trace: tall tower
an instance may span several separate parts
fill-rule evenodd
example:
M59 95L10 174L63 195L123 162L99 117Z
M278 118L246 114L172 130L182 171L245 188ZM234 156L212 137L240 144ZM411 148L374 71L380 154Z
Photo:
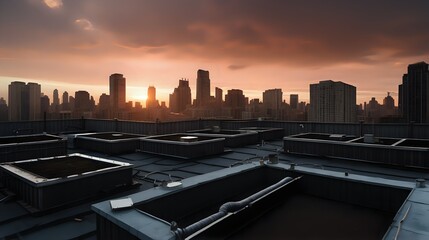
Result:
M207 106L210 100L210 84L209 71L207 71L199 69L197 72L196 95L196 105L199 106Z
M291 109L298 109L298 104L299 100L298 98L298 94L291 94L290 97L290 105Z
M112 109L115 118L117 115L120 110L125 108L126 98L126 78L124 78L122 74L117 73L113 73L115 74L110 75L109 81L110 99L110 105Z
M8 103L9 101L9 121L37 120L41 118L41 106L40 108L41 100L41 88L40 84L28 82L30 83L26 84L23 82L19 82L15 81L17 82L12 82L9 86Z
M169 103L170 111L173 112L179 113L184 111L185 110L187 106L191 104L191 89L190 89L188 80L184 79L180 79L182 80L179 80L179 87L175 88L173 93L171 95L170 93Z
M410 122L412 121L418 123L429 123L429 65L424 62L419 62L414 64L410 64L408 67L408 73L403 75L403 83L399 87L399 101L400 111L402 114L405 121Z
M147 93L146 108L151 108L158 107L158 101L156 99L156 88L153 86L149 86L148 89Z
M331 80L324 80L326 81L321 81L317 84L310 84L310 107L309 120L317 122L356 122L356 87L342 82L335 82Z
M215 90L215 99L217 104L220 105L222 104L223 100L223 90L220 88L216 87Z

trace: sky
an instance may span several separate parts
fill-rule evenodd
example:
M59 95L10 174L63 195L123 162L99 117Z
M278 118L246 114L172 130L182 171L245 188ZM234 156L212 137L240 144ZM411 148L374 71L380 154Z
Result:
M13 81L36 82L42 85L42 91L52 99L52 91L57 88L61 94L67 90L71 96L77 90L85 90L91 93L97 101L102 93L108 93L108 78L111 73L122 73L127 80L127 101L145 101L148 86L156 86L158 100L168 102L168 96L178 84L178 80L184 78L189 79L193 98L195 98L196 73L198 69L210 70L212 96L216 87L221 87L225 94L228 89L243 89L245 96L262 99L262 92L267 89L282 88L284 99L289 102L289 94L299 94L300 101L309 101L309 84L329 79L357 86L357 103L364 103L375 97L380 103L389 91L396 100L399 85L409 64L421 61L429 62L429 1L425 0L328 0L176 0L0 0L0 97L7 99L7 86Z

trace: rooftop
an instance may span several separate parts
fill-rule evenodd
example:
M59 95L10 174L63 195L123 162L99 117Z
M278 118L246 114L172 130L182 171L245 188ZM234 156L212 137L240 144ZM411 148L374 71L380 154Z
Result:
M68 154L83 154L94 159L106 159L105 163L89 164L84 161L79 164L79 157L67 159L55 158L60 166L73 162L74 167L64 171L50 171L57 168L48 169L18 160L15 167L51 179L109 167L109 161L132 164L132 184L127 187L113 187L100 191L96 195L39 213L31 212L23 205L20 197L5 188L4 182L0 187L0 238L31 239L47 239L53 236L58 239L97 239L97 214L119 220L110 222L116 226L121 223L135 219L141 225L150 217L136 210L144 210L140 202L149 202L162 196L168 196L201 184L233 174L261 168L282 169L291 177L304 176L295 183L299 186L312 176L318 176L322 179L335 179L339 182L367 183L373 186L383 186L394 189L401 189L409 193L399 202L387 201L402 194L387 195L368 202L380 204L375 207L361 206L345 201L334 200L305 192L300 186L285 200L286 204L277 207L265 214L264 221L257 221L245 226L229 237L239 239L249 236L262 236L274 238L287 233L291 237L311 237L312 231L306 231L310 224L319 224L318 232L322 233L332 231L330 221L342 223L341 227L335 227L338 234L365 234L359 230L348 228L352 223L360 226L369 220L374 221L373 239L394 239L397 234L400 239L427 239L429 235L429 187L417 188L416 179L429 179L429 173L425 170L413 168L401 168L361 161L344 161L344 159L292 154L283 151L283 139L260 141L238 147L225 147L229 150L219 154L186 159L140 151L115 154L99 152L78 147L68 148ZM397 138L428 139L429 125L396 125L332 124L258 121L234 121L206 120L164 123L142 123L121 121L73 120L47 122L45 130L51 133L57 133L74 130L144 135L150 136L184 132L219 126L223 129L234 130L241 128L283 128L285 136L306 132L318 132L328 134L341 134L359 136L370 133L386 138ZM110 200L131 198L137 207L121 210L111 210ZM4 136L12 136L8 129L29 129L24 123L0 124L0 133ZM340 192L340 188L328 181L324 187L316 186L326 192L334 195ZM249 193L225 201L236 201L262 189L248 187ZM32 122L33 133L43 132L43 122ZM167 229L170 235L170 221L179 218L171 217L160 223L159 227ZM280 219L284 226L291 226L294 231L276 228L276 224ZM277 155L279 163L274 165L269 161L271 155ZM382 207L398 206L397 211L390 212ZM164 202L175 205L184 203L169 200L166 197ZM138 234L130 228L123 228L126 233ZM299 216L306 217L306 223L301 223ZM170 188L165 183L180 183ZM285 187L288 193L295 184ZM267 182L267 186L276 182L276 180ZM269 225L271 233L265 232ZM291 214L296 217L290 218L285 216ZM120 215L124 217L123 221L118 219ZM326 215L331 219L320 218ZM333 238L337 235L325 235ZM162 238L158 231L157 238ZM183 224L178 227L187 227Z

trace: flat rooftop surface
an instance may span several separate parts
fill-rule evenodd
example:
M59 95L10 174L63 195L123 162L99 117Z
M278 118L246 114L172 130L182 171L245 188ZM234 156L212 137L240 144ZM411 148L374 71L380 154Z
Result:
M115 167L116 165L111 163L85 158L78 156L70 156L66 157L55 158L47 160L29 161L13 163L12 165L26 171L45 178L49 179L65 177L72 175L85 173L111 167Z
M236 240L243 239L306 239L310 240L317 239L354 239L377 240L382 238L392 221L394 215L368 208L320 198L303 194L295 194L286 198L280 206L272 209L261 218L255 219L229 236L223 236L227 239L232 239Z
M133 164L135 181L141 184L138 188L131 189L121 192L108 194L102 198L89 200L83 203L39 216L33 215L28 212L12 198L0 202L0 239L8 237L19 239L68 239L72 238L87 239L96 239L96 227L95 214L91 210L91 205L103 201L120 198L149 189L154 189L154 186L164 180L181 180L210 173L223 169L257 162L260 158L274 153L279 154L280 163L289 164L294 163L298 167L313 172L328 170L342 175L346 172L352 175L367 176L379 178L382 182L398 180L408 182L412 187L416 178L422 178L429 179L429 173L425 171L397 169L366 163L315 157L290 155L282 153L283 140L267 142L263 145L249 145L238 148L232 148L230 152L224 154L189 160L180 159L140 152L116 155L110 155L82 149L69 149L69 153L82 153L90 156L125 162ZM413 208L409 211L404 230L408 239L429 239L429 205L429 190L421 191L421 197L410 199L415 207L417 202L420 208ZM399 222L406 210L405 208L398 216ZM272 234L264 239L276 239L276 235ZM8 196L0 191L0 200ZM81 172L90 169L85 167L76 171ZM412 220L418 216L419 222L412 223ZM73 172L64 172L59 175L73 174ZM40 174L51 171L42 169ZM51 177L58 176L53 170ZM310 223L305 229L311 229ZM392 237L396 229L392 228ZM279 239L284 239L283 234ZM284 221L292 221L285 218ZM393 224L397 224L396 220Z

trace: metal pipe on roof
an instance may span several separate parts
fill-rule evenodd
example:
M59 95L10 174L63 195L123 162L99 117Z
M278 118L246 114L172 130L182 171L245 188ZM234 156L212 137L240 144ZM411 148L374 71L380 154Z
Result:
M229 214L237 212L242 210L247 207L249 207L252 203L256 202L272 193L282 188L292 182L301 178L301 177L293 178L287 177L274 184L246 198L239 201L233 202L227 202L220 206L219 211L184 228L180 228L172 229L177 239L185 239L191 235L195 235L205 230L209 226L210 226Z

